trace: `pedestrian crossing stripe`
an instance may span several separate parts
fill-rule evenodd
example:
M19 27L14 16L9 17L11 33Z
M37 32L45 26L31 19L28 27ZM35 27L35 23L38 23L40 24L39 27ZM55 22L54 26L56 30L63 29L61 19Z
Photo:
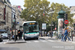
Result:
M52 40L51 40L47 40L51 42L57 42Z
M74 43L75 43L75 42L71 42Z
M38 41L33 41L36 42L40 42Z
M26 43L31 43L31 41L26 41Z
M45 40L39 40L42 42L48 42Z
M70 43L69 41L63 42L60 40L35 40L31 41L26 41L27 44L28 43L32 43L35 42L33 43L45 42L55 42L66 43ZM7 41L5 42L0 42L0 44L7 44L5 43L9 42L11 41ZM75 44L75 42L71 42L73 41L70 42L74 44ZM21 41L22 43L23 41L24 40ZM25 41L24 41L24 42L25 42Z

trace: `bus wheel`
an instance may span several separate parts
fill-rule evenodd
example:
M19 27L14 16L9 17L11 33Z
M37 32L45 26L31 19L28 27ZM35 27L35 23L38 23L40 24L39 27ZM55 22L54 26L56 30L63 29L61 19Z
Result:
M38 36L36 39L38 40Z

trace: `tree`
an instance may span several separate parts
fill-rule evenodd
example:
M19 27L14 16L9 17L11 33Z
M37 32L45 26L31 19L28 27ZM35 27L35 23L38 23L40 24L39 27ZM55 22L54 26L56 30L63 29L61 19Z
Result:
M53 21L57 21L58 12L62 9L63 10L68 14L68 19L70 22L71 25L73 21L72 18L73 14L70 14L70 8L69 8L63 4L56 3L52 3L51 6L51 7L54 11L52 18Z
M50 2L46 0L24 0L25 4L24 5L25 8L22 12L22 13L21 17L26 19L28 21L37 21L39 23L40 29L42 26L40 25L44 22L45 22L49 25L51 22L51 16L52 18L52 22L56 22L54 23L58 24L58 18L57 20L58 13L61 9L65 11L68 15L68 19L70 22L71 23L74 21L70 18L74 15L69 13L71 12L69 11L70 9L66 6L63 4L56 3L52 3L50 7L49 4L50 6ZM44 11L45 15L43 17L43 13ZM53 13L49 13L53 11L54 11ZM51 11L51 9L52 9L52 10Z
M50 9L49 4L51 3L46 0L25 0L24 3L25 1L24 7L27 8L23 10L21 17L25 18L27 20L33 21L33 20L37 21L40 25L41 28L41 23L46 22L47 22L48 16L49 16L48 13ZM43 11L45 11L45 16L43 16Z

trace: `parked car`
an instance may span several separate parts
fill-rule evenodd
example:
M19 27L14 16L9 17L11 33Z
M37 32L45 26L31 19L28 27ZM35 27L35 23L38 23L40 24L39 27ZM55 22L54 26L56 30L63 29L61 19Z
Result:
M8 34L7 33L3 33L1 34L3 39L8 39Z
M1 34L0 35L0 42L4 41L3 40Z

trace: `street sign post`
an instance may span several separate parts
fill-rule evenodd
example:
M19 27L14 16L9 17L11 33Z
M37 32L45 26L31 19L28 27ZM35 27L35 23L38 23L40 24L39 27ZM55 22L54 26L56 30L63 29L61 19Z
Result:
M46 25L46 23L42 23L42 30L45 31L41 33L45 35Z
M67 20L65 20L64 23L67 24L70 22Z
M46 30L46 23L42 23L42 29L45 30Z

